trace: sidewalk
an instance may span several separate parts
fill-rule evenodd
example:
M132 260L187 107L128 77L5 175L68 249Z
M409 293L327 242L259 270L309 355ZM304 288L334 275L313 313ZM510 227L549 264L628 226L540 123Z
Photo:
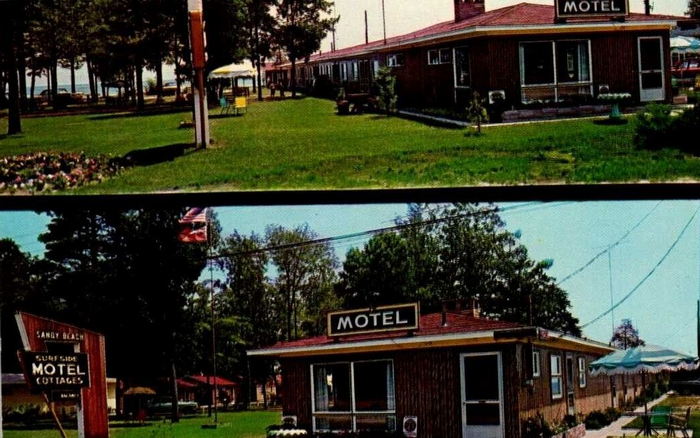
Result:
M632 421L635 417L631 416L622 416L617 420L604 428L597 430L591 430L586 432L585 438L607 438L608 436L621 437L634 437L638 430L632 429L622 429L625 425ZM667 398L668 394L665 394L653 401L648 403L648 409L651 410L651 408L662 401ZM633 410L636 413L644 413L644 405ZM688 432L690 437L694 436L690 430Z

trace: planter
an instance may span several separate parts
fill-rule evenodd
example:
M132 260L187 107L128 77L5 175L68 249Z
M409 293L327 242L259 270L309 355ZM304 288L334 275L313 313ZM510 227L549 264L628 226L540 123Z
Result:
M582 423L568 430L552 436L552 438L583 438L586 434L586 429L584 424Z
M308 437L308 432L303 429L279 429L277 430L272 430L267 432L267 438L286 437Z

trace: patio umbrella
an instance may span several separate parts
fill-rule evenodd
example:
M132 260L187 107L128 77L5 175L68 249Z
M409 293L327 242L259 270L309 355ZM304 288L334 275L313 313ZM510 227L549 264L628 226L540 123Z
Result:
M255 70L251 62L247 60L240 63L234 63L217 68L209 73L209 78L225 78L234 79L240 77L255 77Z
M677 36L670 39L670 46L673 51L680 52L689 52L700 51L700 40L697 38L685 36Z
M644 345L624 350L618 350L590 363L589 367L592 376L603 375L642 374L642 387L645 388L645 376L649 373L657 373L665 371L694 370L700 366L699 358L656 345ZM648 418L647 403L645 399L645 424L644 428L645 436L651 433Z

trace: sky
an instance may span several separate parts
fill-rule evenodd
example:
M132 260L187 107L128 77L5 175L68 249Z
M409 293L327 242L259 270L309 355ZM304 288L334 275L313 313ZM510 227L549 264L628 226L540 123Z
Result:
M611 307L632 291L614 312L583 328L584 336L604 342L609 341L614 323L618 326L623 318L629 318L647 342L665 346L696 355L696 305L700 292L700 201L665 200L655 201L570 202L499 204L504 210L501 214L508 230L519 233L532 258L536 260L553 259L549 274L559 281L583 266L611 245L610 257L605 253L598 257L588 267L561 284L571 300L573 313L584 325ZM354 205L235 207L215 208L224 232L229 235L234 229L243 234L264 233L266 225L275 224L292 227L306 223L321 237L330 237L391 226L395 218L405 216L408 207L404 204L361 204ZM44 248L35 239L45 228L49 218L30 212L0 212L0 237L11 237L25 250L40 256ZM362 246L364 239L352 239L333 245L340 260L352 246Z
M387 31L387 36L399 35L417 30L440 22L454 19L452 0L384 0ZM368 12L369 41L383 39L382 18L382 0L335 0L335 13L341 17L337 26L336 37L337 48L342 48L364 43L364 10ZM682 16L687 9L688 0L652 0L653 13ZM524 0L485 0L485 6L487 11L523 2ZM644 12L643 0L629 0L631 12ZM60 70L58 76L60 84L70 84L70 74L68 70ZM86 69L78 70L76 77L76 83L87 83ZM165 67L164 76L165 81L174 79L173 67ZM323 41L321 49L326 52L330 50L332 37ZM526 0L531 3L553 4L553 0ZM144 71L144 80L154 76L152 72Z

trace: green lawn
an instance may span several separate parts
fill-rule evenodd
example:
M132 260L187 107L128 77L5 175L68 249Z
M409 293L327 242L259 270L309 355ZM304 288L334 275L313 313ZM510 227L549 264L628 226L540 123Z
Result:
M222 438L264 438L266 426L280 423L280 411L245 411L241 412L219 413L219 426L215 429L202 429L200 425L209 423L210 419L206 417L187 418L174 425L167 422L155 422L143 427L110 427L110 438L117 438ZM5 438L60 438L59 432L55 429L27 431L4 430ZM67 430L69 438L76 438L78 432L74 430Z
M333 102L311 98L301 99L251 104L248 113L241 117L214 118L210 123L214 145L205 151L190 151L175 160L129 169L111 180L74 191L80 193L146 192L180 190L228 190L358 188L454 186L492 184L657 181L700 180L700 159L671 150L653 152L636 150L632 144L633 125L604 126L585 120L488 127L480 137L466 136L464 130L431 127L418 122L369 114L357 116L336 116ZM24 135L0 138L0 156L33 151L81 151L121 156L129 151L192 141L192 130L177 129L180 121L190 118L189 112L135 117L75 116L24 119ZM0 119L0 133L5 129L6 119Z

